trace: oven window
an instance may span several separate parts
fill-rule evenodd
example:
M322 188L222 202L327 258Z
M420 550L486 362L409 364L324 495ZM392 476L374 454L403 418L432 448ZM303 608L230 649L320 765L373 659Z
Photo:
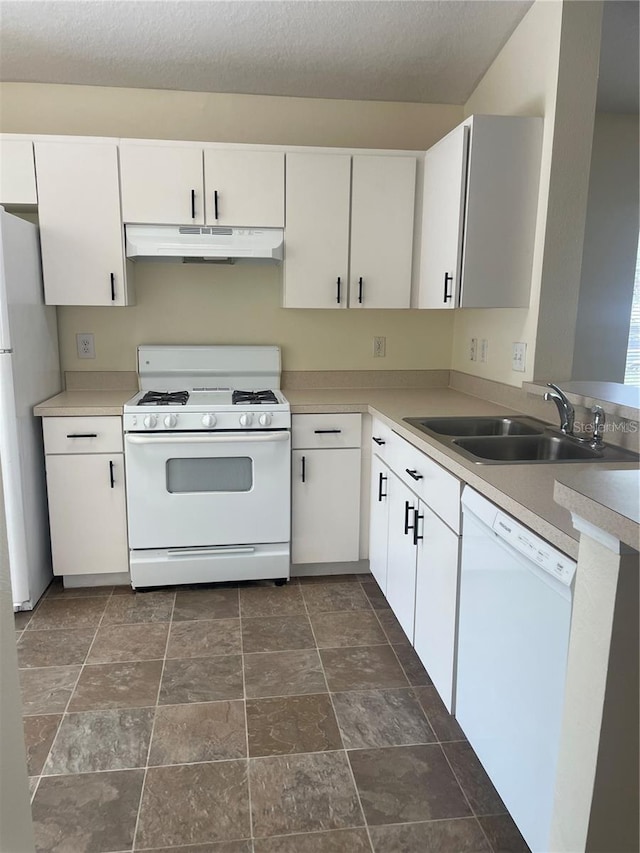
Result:
M252 459L248 457L219 457L215 458L171 458L166 461L167 492L172 493L219 492L245 492L251 490L253 483L253 472Z

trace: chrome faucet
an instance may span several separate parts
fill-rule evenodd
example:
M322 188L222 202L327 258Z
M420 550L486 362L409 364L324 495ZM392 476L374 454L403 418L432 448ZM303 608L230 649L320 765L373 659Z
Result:
M602 407L598 405L594 405L591 410L593 417L593 436L590 444L595 448L601 448L603 445L603 440L602 436L604 431L605 421L605 413Z
M575 412L574 408L567 398L562 390L556 385L552 383L547 383L547 387L551 388L552 391L545 392L544 397L545 401L553 401L556 405L560 418L560 431L565 435L573 436L575 417Z
M547 387L553 390L544 393L544 401L553 401L557 407L560 418L560 431L564 434L579 442L587 444L594 449L599 450L604 447L602 436L604 431L605 419L605 413L602 407L594 405L591 410L593 414L592 437L586 438L574 435L575 413L574 408L567 398L562 389L552 383L547 383Z

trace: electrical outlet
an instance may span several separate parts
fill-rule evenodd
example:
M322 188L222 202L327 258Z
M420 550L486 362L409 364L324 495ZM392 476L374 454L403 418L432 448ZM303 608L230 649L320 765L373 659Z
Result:
M469 353L469 357L471 361L477 361L477 338L471 338Z
M526 366L526 350L527 346L525 342L514 342L512 345L512 370L518 372L525 372Z
M95 358L95 354L94 337L93 333L76 333L77 355L79 359L91 359Z
M386 337L382 336L377 336L373 338L373 357L385 357L386 353Z
M488 339L481 339L480 344L480 362L486 363L488 359Z

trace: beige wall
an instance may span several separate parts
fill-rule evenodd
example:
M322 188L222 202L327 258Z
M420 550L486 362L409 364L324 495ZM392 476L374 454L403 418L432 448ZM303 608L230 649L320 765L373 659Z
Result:
M137 304L127 308L83 308L67 307L58 309L62 366L66 370L135 370L135 346L142 343L247 344L279 344L283 351L283 367L288 370L349 369L421 369L450 367L452 320L438 312L398 311L302 310L281 308L281 267L268 265L250 266L239 263L234 266L137 263L135 267ZM95 333L96 360L77 360L75 350L75 333L88 331ZM373 358L373 335L386 335L387 354L385 358Z
M58 309L62 369L67 370L135 370L135 346L141 343L274 343L282 346L285 369L407 369L448 368L450 364L453 318L438 312L392 311L337 311L281 309L281 267L266 266L203 267L137 264L136 273L137 306L123 309L62 307ZM226 142L425 150L462 120L462 108L457 106L307 99L54 85L0 83L0 130L7 132L196 140ZM75 350L76 332L95 333L96 360L77 360ZM387 357L372 359L373 335L387 337Z
M533 5L481 81L465 106L465 115L477 113L542 116L544 120L540 181L530 309L498 309L457 311L455 319L452 365L454 369L514 385L533 378L533 370L537 322L537 311L541 285L545 227L551 167L562 12L562 3L550 0ZM527 369L525 373L514 373L511 369L511 345L518 340L527 343ZM469 342L472 337L489 340L488 359L486 363L472 362L468 359Z
M174 91L25 83L0 83L0 131L10 133L86 135L266 144L309 145L425 150L458 124L463 118L461 107L448 105L317 99Z
M595 122L587 214L573 364L572 379L581 380L624 382L639 233L639 116L631 114L597 113Z
M570 377L580 280L598 66L602 7L600 2L541 0L533 5L465 105L465 114L486 113L544 116L544 124L539 197L530 304L528 309L475 311L460 311L455 316L452 368L514 385L533 378L562 380ZM469 342L472 337L489 340L489 357L486 365L468 360ZM511 370L512 343L518 341L527 343L526 372L517 374Z

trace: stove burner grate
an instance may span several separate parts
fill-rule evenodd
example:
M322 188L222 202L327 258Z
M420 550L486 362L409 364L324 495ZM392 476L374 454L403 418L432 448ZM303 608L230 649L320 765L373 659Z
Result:
M239 404L246 403L251 404L277 404L278 400L274 392L270 390L252 391L234 390L232 394L232 404Z
M186 405L189 398L189 391L166 392L148 391L139 401L137 405L142 406L158 406L175 404L180 405Z

